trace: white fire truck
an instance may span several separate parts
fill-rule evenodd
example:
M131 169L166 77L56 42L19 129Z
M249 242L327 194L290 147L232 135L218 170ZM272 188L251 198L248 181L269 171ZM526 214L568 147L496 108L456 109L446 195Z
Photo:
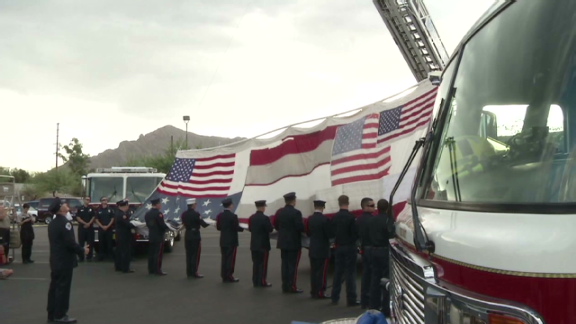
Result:
M416 143L415 152L421 147L423 153L407 206L397 215L396 239L392 240L390 254L390 291L392 319L395 323L460 324L573 324L576 320L576 146L576 0L510 0L496 2L474 26L458 47L443 72L435 108L435 117L427 137Z
M144 167L112 167L110 168L98 168L96 172L87 174L83 179L87 194L85 195L92 200L91 205L95 208L99 207L101 197L107 197L112 208L115 208L115 202L122 199L128 199L131 211L135 211L148 197L167 174L157 172L156 168ZM166 233L166 238L165 251L170 252L174 245L174 241L178 239L178 234L171 231ZM144 235L135 232L135 241L140 244L148 242L148 238ZM95 241L98 241L98 232L95 224Z

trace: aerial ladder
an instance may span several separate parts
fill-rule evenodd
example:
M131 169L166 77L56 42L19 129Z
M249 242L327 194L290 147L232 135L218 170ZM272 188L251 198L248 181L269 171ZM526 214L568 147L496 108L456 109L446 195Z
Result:
M422 0L372 0L388 28L404 57L417 81L419 82L427 78L431 72L442 71L449 58L428 12Z

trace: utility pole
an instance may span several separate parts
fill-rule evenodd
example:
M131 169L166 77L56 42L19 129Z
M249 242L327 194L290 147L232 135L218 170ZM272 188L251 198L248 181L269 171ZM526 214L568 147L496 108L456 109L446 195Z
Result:
M58 161L59 143L59 123L57 123L56 141L55 161L55 165L57 171L58 168Z
M185 149L189 149L188 144L188 123L190 120L190 116L186 115L184 116L183 117L183 121L184 121L186 126L185 141L185 145L186 145Z

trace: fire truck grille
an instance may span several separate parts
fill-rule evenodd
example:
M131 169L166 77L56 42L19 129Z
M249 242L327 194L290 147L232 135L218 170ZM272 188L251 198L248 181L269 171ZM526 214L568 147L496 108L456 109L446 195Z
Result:
M424 324L424 287L418 282L418 278L404 268L392 258L391 267L392 292L391 297L393 312L397 324Z

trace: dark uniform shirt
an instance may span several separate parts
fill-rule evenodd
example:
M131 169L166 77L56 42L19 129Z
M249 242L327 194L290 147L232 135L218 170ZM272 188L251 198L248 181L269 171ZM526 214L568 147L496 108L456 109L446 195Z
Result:
M50 266L52 271L67 269L71 269L77 266L77 256L83 256L84 250L76 241L72 224L64 215L57 214L48 226L48 235L50 246Z
M322 213L317 211L308 218L307 227L307 233L310 238L309 253L309 257L314 258L330 258L330 240L333 236L331 225L331 221Z
M387 247L389 244L389 239L394 237L395 231L394 221L391 218L384 214L380 214L370 219L368 223L369 228L368 232L369 232L370 243L376 247Z
M117 240L130 241L132 234L131 229L135 227L130 222L130 211L124 212L118 209L115 214L115 220L116 236Z
M301 248L301 234L305 229L301 212L292 205L287 205L277 213L274 226L278 232L277 248L287 250L297 250Z
M169 229L164 220L163 214L156 208L151 208L145 215L145 221L147 226L149 230L149 242L160 242L164 241L165 234Z
M355 224L355 216L346 209L340 209L335 215L332 220L335 237L335 244L338 246L349 246L356 245L357 237L357 232Z
M101 207L97 212L97 218L100 223L104 226L107 226L114 218L114 214L113 209L109 206L105 207L107 208L103 208ZM108 227L107 231L112 231L112 227ZM101 227L100 230L102 230Z
M260 250L264 250L268 251L271 249L270 240L270 236L269 234L273 231L273 227L271 223L270 218L261 211L258 211L250 217L248 221L249 227L249 231L251 232L251 236L250 249L255 251Z
M360 240L360 245L363 250L365 246L371 246L371 245L369 237L369 220L375 216L371 213L365 212L363 214L356 219L356 222L357 234Z
M231 211L226 209L217 216L217 230L221 231L220 240L220 247L238 247L238 232L242 232L244 230L239 224L238 216Z
M202 219L200 214L193 209L189 209L181 214L181 219L186 229L185 234L185 240L196 240L200 241L201 239L200 230L199 232L200 226L206 227L210 225Z
M89 206L83 206L79 208L78 207L77 213L76 215L85 222L87 223L90 222L93 217L95 217L96 213L93 207Z

